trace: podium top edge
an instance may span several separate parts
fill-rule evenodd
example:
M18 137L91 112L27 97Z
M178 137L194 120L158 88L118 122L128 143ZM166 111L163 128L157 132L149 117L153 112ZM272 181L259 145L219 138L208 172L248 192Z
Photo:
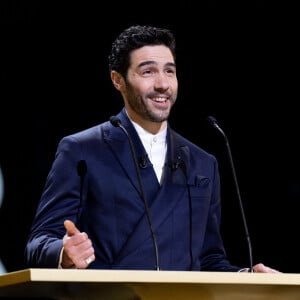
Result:
M94 282L117 283L123 282L126 283L154 283L199 284L252 284L275 285L300 285L300 274L292 273L250 273L228 272L183 271L127 270L104 270L86 269L82 270L76 269L58 269L32 268L12 272L0 275L0 286L29 282L42 282L46 281L51 282Z

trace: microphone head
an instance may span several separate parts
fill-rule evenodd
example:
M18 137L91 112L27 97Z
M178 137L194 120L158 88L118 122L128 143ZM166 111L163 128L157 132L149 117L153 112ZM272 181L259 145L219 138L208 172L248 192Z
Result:
M119 118L115 116L111 116L109 120L110 120L111 124L116 127L120 127L121 123L120 119Z
M226 143L228 142L227 139L227 137L224 132L218 124L217 119L212 116L208 116L207 119L210 124L214 127L222 134L226 141Z
M208 116L207 119L210 124L214 126L215 124L216 126L217 122L216 118L212 116Z

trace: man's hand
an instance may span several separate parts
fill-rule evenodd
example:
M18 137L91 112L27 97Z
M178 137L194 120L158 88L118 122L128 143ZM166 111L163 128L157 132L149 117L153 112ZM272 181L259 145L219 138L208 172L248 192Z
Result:
M281 273L281 272L275 269L273 269L261 263L256 264L253 268L253 271L256 273Z
M72 221L67 220L63 223L66 229L66 233L63 239L63 249L62 260L61 264L62 268L76 268L83 269L87 268L89 264L95 260L94 249L91 241L85 232L80 232Z

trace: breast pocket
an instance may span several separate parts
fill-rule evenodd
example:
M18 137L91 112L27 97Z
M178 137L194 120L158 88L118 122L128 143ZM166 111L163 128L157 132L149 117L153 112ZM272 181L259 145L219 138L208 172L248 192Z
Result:
M190 194L192 198L196 198L200 197L209 198L211 194L211 182L210 178L207 177L202 175L196 175L194 179L192 179L189 183Z

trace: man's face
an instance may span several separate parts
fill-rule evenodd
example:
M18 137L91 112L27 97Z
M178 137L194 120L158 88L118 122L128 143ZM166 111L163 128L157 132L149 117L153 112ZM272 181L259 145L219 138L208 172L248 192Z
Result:
M127 73L125 88L123 91L123 95L125 102L125 106L129 114L135 119L148 122L147 121L160 123L168 119L171 108L176 101L178 89L178 83L176 73L176 66L170 49L162 45L155 46L146 46L136 50L131 53L131 57L130 66Z

